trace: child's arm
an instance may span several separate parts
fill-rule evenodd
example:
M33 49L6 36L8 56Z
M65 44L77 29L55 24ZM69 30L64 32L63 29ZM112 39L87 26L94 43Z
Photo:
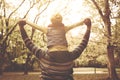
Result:
M84 21L82 21L77 23L76 23L66 27L65 26L65 30L66 32L72 29L84 24Z
M46 34L47 32L47 28L39 26L37 24L29 22L30 21L26 21L26 24L30 25L31 27L40 31Z

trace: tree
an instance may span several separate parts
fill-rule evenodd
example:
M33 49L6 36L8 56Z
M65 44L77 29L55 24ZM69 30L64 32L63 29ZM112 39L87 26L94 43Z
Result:
M16 39L11 39L14 38L10 35L14 32L15 32L15 28L16 28L18 19L19 19L17 11L19 10L26 0L24 0L20 1L19 5L15 6L8 3L7 2L6 0L2 0L0 3L1 10L0 11L1 11L0 14L0 24L1 22L0 27L0 73L2 76L2 69L3 65L5 62L5 55L9 56L10 55L6 53L8 53L7 50L7 49L9 46L16 47L14 48L15 50L18 43L20 46L18 39L17 40L18 36L15 37L17 38L13 37ZM40 0L36 0L32 1L28 1L30 2L30 5L28 9L24 14L23 18L26 18L31 9L37 4L40 3ZM12 42L17 42L13 44L9 44ZM19 31L17 30L16 30L17 33ZM14 40L16 41L11 41Z
M107 50L108 64L108 69L109 75L108 79L111 80L118 80L118 77L115 69L114 54L114 45L112 44L112 40L111 37L112 39L111 27L111 23L110 19L111 21L110 14L111 16L110 3L109 5L110 1L108 0L103 1L104 3L104 7L102 10L100 7L97 2L98 1L92 0L93 3L96 7L104 23L105 28L106 32L106 34L105 34L107 38Z
M0 20L1 24L0 25L0 34L1 32L0 36L1 34L0 43L0 49L1 47L0 52L0 61L2 61L2 63L0 63L0 72L2 76L2 68L5 61L4 57L5 57L7 47L9 46L9 39L8 41L9 34L10 36L17 25L17 23L15 23L11 24L11 18L16 11L17 9L18 11L18 9L24 2L24 0L22 1L16 9L12 10L12 11L9 15L5 12L9 9L11 8L9 8L9 4L7 4L5 0L2 0L1 3L0 8L1 6L1 10L0 17L1 15Z

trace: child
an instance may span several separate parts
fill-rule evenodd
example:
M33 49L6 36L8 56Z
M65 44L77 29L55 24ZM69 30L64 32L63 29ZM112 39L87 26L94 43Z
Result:
M79 26L84 24L82 20L82 22L79 22L70 26L65 26L62 22L62 16L58 13L54 15L51 17L51 24L47 26L49 27L45 28L47 27L42 27L37 25L33 23L31 23L27 21L23 20L23 21L27 22L25 23L29 25L33 28L39 30L46 34L47 38L47 46L49 49L47 50L52 51L67 51L68 49L67 48L68 46L65 34L67 34L65 33L72 29Z

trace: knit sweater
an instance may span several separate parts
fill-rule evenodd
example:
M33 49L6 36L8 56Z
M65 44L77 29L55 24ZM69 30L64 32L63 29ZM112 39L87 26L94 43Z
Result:
M40 66L41 70L40 78L42 78L42 80L73 80L71 74L72 76L73 70L73 64L74 66L73 60L74 60L80 56L80 55L86 47L89 39L90 31L91 30L86 30L86 32L81 43L80 42L79 46L72 51L71 52L65 51L59 51L51 52L45 51L35 46L32 41L31 41L26 33L26 32L23 27L22 25L20 28L20 31L25 44L28 49L33 53L34 53L37 58L39 58L40 62Z
M67 45L66 34L65 29L63 24L55 25L52 24L48 26L47 35L46 33L47 39L47 45L48 47L53 46L60 45L69 46Z

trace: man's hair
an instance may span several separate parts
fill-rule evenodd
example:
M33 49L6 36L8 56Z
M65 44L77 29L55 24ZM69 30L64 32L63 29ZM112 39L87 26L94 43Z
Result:
M58 13L56 14L55 14L51 17L51 21L53 24L57 24L62 23L62 16Z

